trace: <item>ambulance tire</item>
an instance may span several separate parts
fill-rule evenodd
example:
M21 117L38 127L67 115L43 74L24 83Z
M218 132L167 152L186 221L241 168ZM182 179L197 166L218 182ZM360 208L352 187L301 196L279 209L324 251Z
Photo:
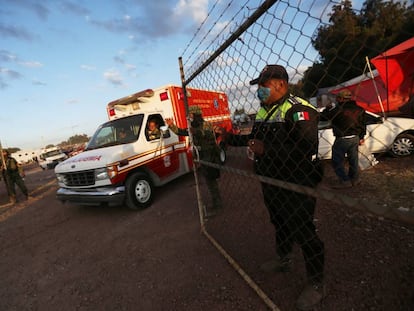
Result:
M152 202L153 198L153 191L154 193L153 185L150 178L146 174L141 172L137 172L128 177L126 184L126 196L125 201L128 208L134 210L141 210L146 208L150 206Z

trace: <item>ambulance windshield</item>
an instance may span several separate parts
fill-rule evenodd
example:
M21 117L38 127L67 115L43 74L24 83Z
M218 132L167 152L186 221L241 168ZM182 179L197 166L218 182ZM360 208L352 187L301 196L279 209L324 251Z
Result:
M90 140L85 150L97 149L100 148L117 145L126 144L134 142L138 139L140 130L142 126L143 114L139 114L128 117L113 120L105 123L100 126L94 134Z

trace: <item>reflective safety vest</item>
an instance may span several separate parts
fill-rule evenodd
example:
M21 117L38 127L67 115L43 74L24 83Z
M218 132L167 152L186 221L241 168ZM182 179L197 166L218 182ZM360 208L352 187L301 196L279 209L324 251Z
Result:
M312 108L316 110L315 107L305 100L298 97L295 97L291 94L285 101L284 103L280 105L275 109L269 108L271 109L265 109L265 107L260 108L256 115L256 122L266 122L270 123L277 122L285 122L285 116L287 111L295 104L301 104ZM268 116L269 112L273 115Z

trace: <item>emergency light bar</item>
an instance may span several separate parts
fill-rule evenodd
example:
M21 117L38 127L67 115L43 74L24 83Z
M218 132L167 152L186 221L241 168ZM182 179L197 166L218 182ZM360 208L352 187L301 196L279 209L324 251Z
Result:
M146 101L145 97L150 97L154 96L154 91L151 89L147 89L139 92L125 97L114 101L109 103L107 107L108 107L108 110L115 107L115 106L122 105L126 105L134 103L138 101Z

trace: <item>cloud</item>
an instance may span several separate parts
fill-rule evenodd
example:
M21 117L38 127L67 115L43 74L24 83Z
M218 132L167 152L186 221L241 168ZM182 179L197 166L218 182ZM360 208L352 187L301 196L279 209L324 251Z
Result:
M132 71L136 70L136 65L130 64L125 64L125 66L128 71Z
M111 69L103 73L104 78L112 84L117 86L122 85L123 85L123 79L121 75L117 70Z
M23 9L25 9L33 13L39 17L40 19L45 20L47 19L50 12L48 8L44 6L42 2L34 0L35 1L25 0L13 0L15 1L10 1L9 0L8 5L12 5L18 9L18 10Z
M118 56L114 56L114 58L113 58L116 63L124 64L125 62L125 61L122 57Z
M46 20L48 17L50 12L48 8L43 3L47 1L42 2L34 0L14 0L12 1L8 1L7 4L10 8L10 6L14 6L18 11L25 10L26 10L32 13L42 20Z
M44 82L37 80L32 80L32 84L38 86L45 86L48 85Z
M79 103L79 100L77 99L69 99L66 101L67 102L65 103L70 105L71 104L75 104Z
M17 55L10 52L6 50L0 50L0 62L13 63L17 64L24 67L31 68L37 68L44 67L42 63L38 61L25 61L20 59Z
M87 16L91 13L90 10L76 3L75 3L68 1L63 1L61 5L62 7L62 11L64 12L68 12L76 15L83 16Z
M93 25L111 32L118 33L126 33L131 40L138 41L168 37L174 34L187 31L190 26L194 27L204 20L207 15L208 4L208 0L179 0L178 4L174 7L171 6L171 0L157 1L136 1L132 3L135 10L128 8L128 14L109 20L104 20L94 19L93 16L87 16L87 20Z
M37 61L27 61L25 62L19 62L19 64L25 67L34 68L44 67L43 66L43 64Z
M28 9L33 11L39 18L44 20L47 19L50 12L48 8L41 3L37 1L35 1L31 3L29 1L28 5ZM22 0L20 1L17 2L26 2L27 4L27 1Z
M16 61L17 57L15 54L13 54L6 50L0 50L0 61L7 62L12 62Z
M8 85L10 84L5 81L11 80L15 80L19 79L23 77L19 72L12 70L6 68L0 67L0 89L5 89L10 86Z
M96 67L89 65L84 64L79 67L84 70L91 71L96 70Z
M18 39L22 39L28 41L32 41L34 37L34 35L28 31L23 28L9 25L1 24L0 25L0 34L1 36L10 37Z
M201 23L206 19L207 15L208 0L180 0L174 9L174 13L176 18L188 18L189 15L197 24Z
M22 76L19 72L5 68L0 67L0 75L3 75L11 79L20 79Z

